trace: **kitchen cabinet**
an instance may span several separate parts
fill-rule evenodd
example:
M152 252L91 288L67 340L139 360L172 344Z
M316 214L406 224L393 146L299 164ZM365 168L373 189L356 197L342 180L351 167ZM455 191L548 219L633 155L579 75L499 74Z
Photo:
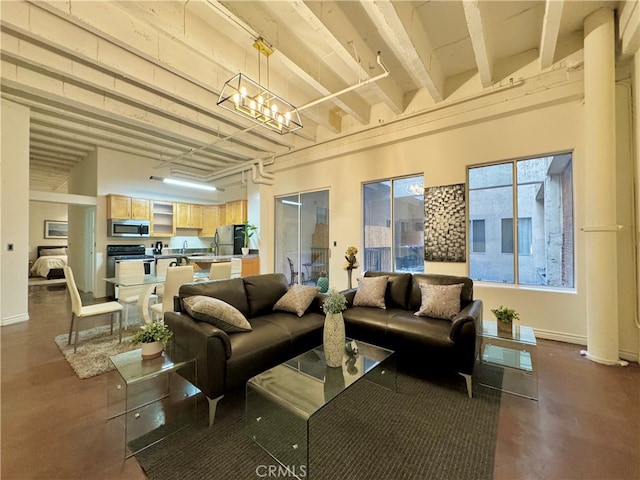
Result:
M220 205L205 205L202 209L202 220L203 218L202 229L199 235L201 237L214 237L217 227L224 224L221 222L220 211Z
M176 203L176 227L179 228L201 229L203 225L203 205L180 203Z
M252 275L256 275L260 274L260 261L259 257L255 256L256 257L242 257L242 272L241 274L243 277Z
M151 237L171 237L176 235L176 208L174 203L170 202L157 201L151 201L151 211L152 215L151 222Z
M225 212L225 225L240 224L244 223L247 219L247 200L237 200L235 201L227 202Z
M107 218L112 219L150 220L150 213L149 200L127 197L119 195L107 195Z

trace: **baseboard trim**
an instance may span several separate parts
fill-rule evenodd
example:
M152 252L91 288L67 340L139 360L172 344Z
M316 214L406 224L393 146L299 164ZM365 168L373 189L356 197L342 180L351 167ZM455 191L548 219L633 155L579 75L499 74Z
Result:
M1 326L5 326L13 324L22 322L27 321L29 320L29 316L27 312L23 314L17 315L9 317L3 318L1 322Z
M534 329L537 338L563 342L584 346L587 346L587 337L585 336L575 335L552 331L541 329ZM640 363L640 352L636 352L625 350L619 350L619 357L624 360L632 362Z

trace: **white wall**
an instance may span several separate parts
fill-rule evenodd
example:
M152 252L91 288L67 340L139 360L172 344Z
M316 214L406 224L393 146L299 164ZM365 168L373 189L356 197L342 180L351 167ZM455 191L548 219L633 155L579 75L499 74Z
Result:
M67 245L67 239L44 239L44 224L45 220L68 221L67 204L60 204L31 201L29 204L29 260L35 260L37 256L37 246L52 246Z
M573 150L576 241L576 289L569 292L482 283L475 283L475 297L483 300L485 318L493 318L490 309L505 304L520 312L522 323L534 327L539 336L586 344L584 264L587 260L583 240L578 229L584 224L583 198L586 194L584 174L582 82L574 80L563 84L550 84L543 88L529 86L471 101L462 108L446 109L382 126L372 131L353 135L346 141L330 142L278 159L274 168L276 183L273 189L274 195L323 188L330 189L331 287L346 288L347 280L346 273L341 272L343 255L347 245L354 244L362 251L362 183L382 178L424 173L425 186L466 183L466 165ZM638 351L638 332L628 309L620 312L620 331L627 338L621 339L621 350L629 354ZM425 264L426 272L468 275L468 265L464 263L434 263ZM267 222L263 221L262 236L273 236L273 213ZM619 256L626 259L631 253L628 246ZM631 174L628 166L620 165L626 175Z
M0 287L2 300L0 308L2 325L28 320L28 275L29 241L29 124L30 112L28 108L2 99L1 108L0 144L1 189L0 195L2 199L1 205L0 274L1 283ZM13 244L13 251L8 251L8 244Z

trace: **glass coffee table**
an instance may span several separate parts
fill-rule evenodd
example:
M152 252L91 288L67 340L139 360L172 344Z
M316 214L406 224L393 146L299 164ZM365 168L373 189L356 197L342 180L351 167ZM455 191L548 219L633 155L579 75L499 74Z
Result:
M395 352L357 340L358 353L354 354L345 352L342 367L327 367L322 345L251 378L246 384L246 433L274 458L298 478L309 477L308 444L309 422L312 416L350 387L362 379L367 379L393 391L397 388Z
M504 334L498 331L497 322L483 320L482 343L478 373L480 384L509 393L534 400L538 400L538 386L536 358L537 342L534 331L531 327L513 324L511 333Z

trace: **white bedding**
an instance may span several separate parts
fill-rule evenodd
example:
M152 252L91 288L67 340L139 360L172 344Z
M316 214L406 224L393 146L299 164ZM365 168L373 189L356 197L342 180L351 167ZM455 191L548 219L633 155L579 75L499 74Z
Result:
M53 256L44 256L37 258L32 267L31 268L31 272L39 276L47 278L50 270L54 268L60 268L64 267L67 263L67 255L55 255Z

